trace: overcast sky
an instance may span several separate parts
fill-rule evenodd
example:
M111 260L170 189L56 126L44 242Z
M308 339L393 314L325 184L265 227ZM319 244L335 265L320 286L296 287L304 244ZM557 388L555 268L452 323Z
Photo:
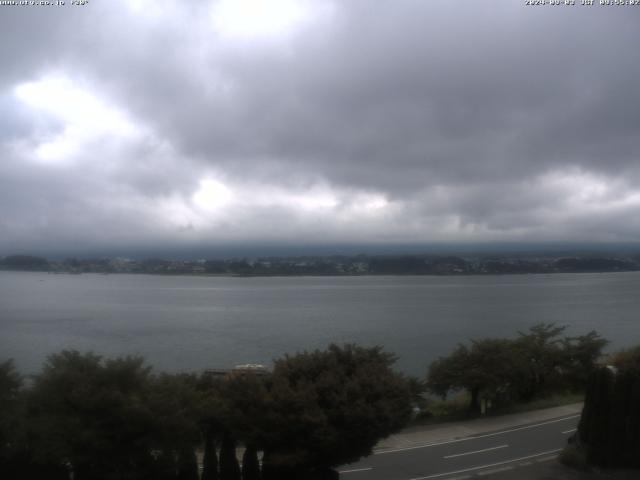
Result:
M224 0L218 1L90 0L88 6L74 6L67 0L65 6L0 6L0 254L24 251L180 248L251 244L413 244L495 242L637 242L640 234L640 6L524 6L524 1L344 0Z

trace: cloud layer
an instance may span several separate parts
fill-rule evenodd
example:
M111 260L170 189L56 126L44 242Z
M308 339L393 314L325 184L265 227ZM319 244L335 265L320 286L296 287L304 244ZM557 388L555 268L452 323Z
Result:
M46 248L83 249L212 246L246 243L408 243L514 241L640 241L640 116L639 9L631 7L527 7L517 2L417 1L245 0L186 3L156 0L95 1L84 7L1 7L0 26L0 252Z

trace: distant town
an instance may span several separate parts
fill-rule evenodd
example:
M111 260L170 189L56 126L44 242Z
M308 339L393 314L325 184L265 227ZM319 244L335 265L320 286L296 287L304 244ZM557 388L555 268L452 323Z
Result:
M250 276L351 275L464 275L554 273L620 272L640 270L640 253L613 255L556 255L548 253L537 255L532 254L478 255L355 255L245 258L188 260L109 258L51 260L41 257L29 255L12 255L0 258L0 270L29 271L74 274L91 273L116 274L215 275Z

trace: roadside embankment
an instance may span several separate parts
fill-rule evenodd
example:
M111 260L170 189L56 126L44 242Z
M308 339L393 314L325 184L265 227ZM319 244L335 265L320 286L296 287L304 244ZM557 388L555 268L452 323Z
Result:
M473 419L465 421L410 427L381 441L373 451L377 452L416 447L433 443L483 434L490 432L512 428L520 428L524 425L545 422L574 415L579 416L582 410L582 402L568 405L525 412Z

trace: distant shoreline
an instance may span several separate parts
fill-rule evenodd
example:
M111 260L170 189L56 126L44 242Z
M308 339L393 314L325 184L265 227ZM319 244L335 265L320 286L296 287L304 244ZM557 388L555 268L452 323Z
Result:
M631 271L640 271L640 254L613 254L608 256L578 255L569 256L537 255L517 255L465 256L443 255L390 255L382 256L350 255L287 257L236 258L220 260L210 259L188 260L173 260L158 258L137 259L119 258L106 258L53 260L29 255L16 255L0 258L0 270L21 271L34 271L71 274L92 273L102 274L123 273L139 273L159 275L180 275L246 277L354 276L372 276L389 275L412 276L442 276L520 274L583 273L597 273Z
M537 272L490 272L446 273L362 273L358 274L350 273L296 273L286 274L282 273L246 274L224 273L193 273L133 272L76 272L9 269L0 269L0 272L25 273L45 273L51 275L77 276L82 275L127 275L136 276L147 275L163 277L188 277L211 278L275 278L298 277L474 277L503 276L548 275L571 274L597 274L620 273L633 273L640 272L640 270L617 270L595 271L559 271Z

